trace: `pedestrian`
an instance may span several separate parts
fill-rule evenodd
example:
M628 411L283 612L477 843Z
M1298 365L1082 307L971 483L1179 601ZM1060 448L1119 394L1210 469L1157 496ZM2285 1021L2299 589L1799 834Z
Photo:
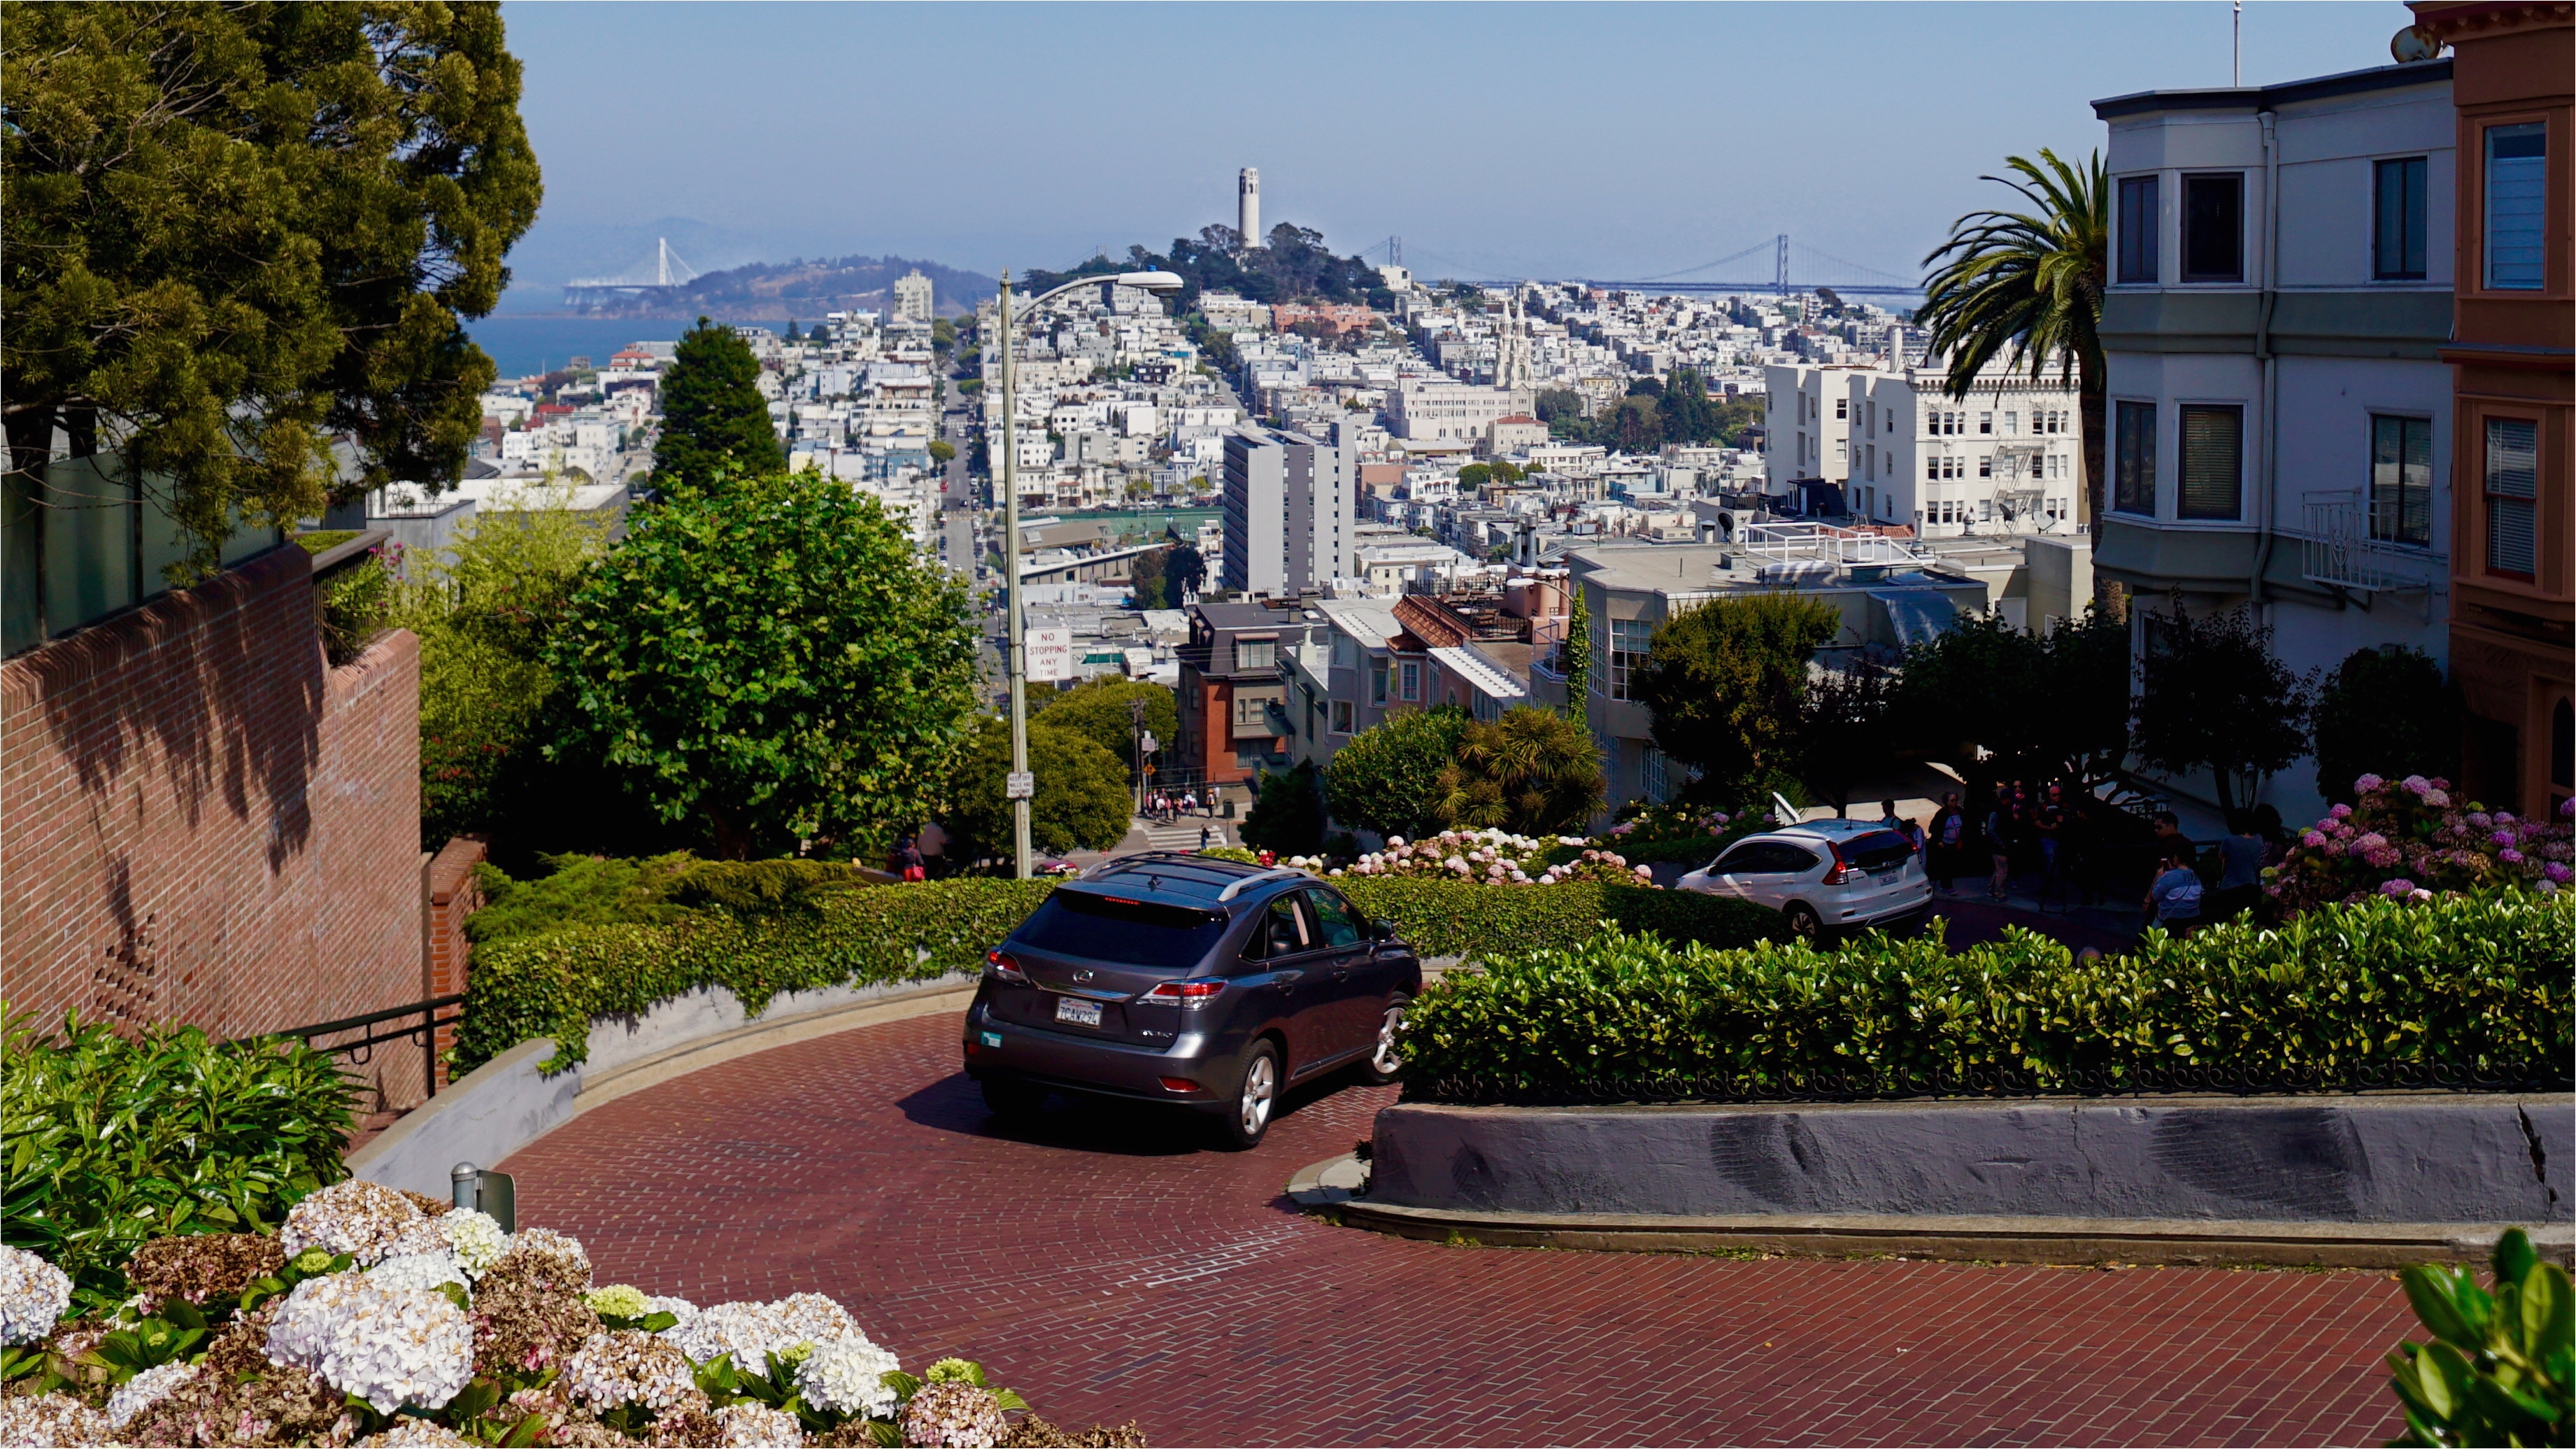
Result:
M1943 797L1941 807L1934 817L1930 830L1933 859L1933 869L1938 887L1944 894L1952 893L1958 862L1963 850L1966 820L1957 792L1948 792Z
M1909 818L1902 816L1898 813L1896 801L1889 799L1882 802L1883 820L1890 829L1903 836L1919 855L1924 852L1925 837L1922 828Z
M2181 850L2167 849L2160 859L2159 872L2152 884L2145 905L2151 923L2162 925L2171 934L2186 935L2201 922L2204 889L2202 881L2190 862L2188 846Z
M926 862L916 836L906 834L898 843L892 863L901 880L908 883L926 881Z
M1199 831L1199 849L1203 852L1210 848L1212 837L1212 828L1204 823Z
M1989 886L1990 901L2000 904L2007 900L2012 873L2011 855L2018 824L2012 812L2008 796L1999 796L1986 819L1987 847L1992 870Z
M2208 916L2213 920L2226 920L2251 911L2261 898L2261 872L2265 864L2266 844L2259 834L2253 812L2239 807L2227 812L2229 834L2218 844L2223 868L2210 896Z
M2062 885L2059 874L2059 857L2061 838L2066 820L2062 785L2050 784L2044 797L2035 804L2032 814L2032 829L2036 838L2044 888Z

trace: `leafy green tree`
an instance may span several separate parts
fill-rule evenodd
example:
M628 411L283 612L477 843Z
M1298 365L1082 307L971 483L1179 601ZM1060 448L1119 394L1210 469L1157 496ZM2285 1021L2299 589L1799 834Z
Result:
M1166 597L1170 606L1178 608L1187 593L1202 589L1206 579L1205 559L1194 545L1183 544L1171 549L1165 563Z
M491 311L508 276L501 260L534 219L543 187L518 111L520 78L497 4L179 5L67 3L8 6L0 70L0 362L12 496L32 500L58 427L75 457L113 450L187 532L191 552L176 574L210 573L237 519L279 525L319 511L333 487L332 439L353 440L360 467L336 489L342 497L398 479L440 484L461 474L494 370L459 322Z
M1892 742L1892 684L1885 671L1864 662L1849 668L1824 671L1806 687L1796 740L1802 758L1799 773L1818 796L1833 803L1839 816L1847 817L1852 786L1865 770L1884 762Z
M954 445L943 439L933 439L928 443L927 452L933 462L943 466L955 459L957 451Z
M1031 803L1031 838L1034 849L1058 855L1077 850L1104 850L1119 844L1131 825L1133 802L1126 771L1116 757L1079 731L1048 725L1042 716L1029 722L1029 763L1037 788ZM985 716L958 761L949 792L948 826L964 844L951 850L966 859L1009 859L1013 852L1013 815L1005 790L1011 755L1007 720Z
M1135 606L1139 609L1157 609L1169 607L1165 573L1169 549L1158 549L1137 556L1131 566L1131 586Z
M1436 814L1442 825L1468 829L1505 829L1519 834L1550 835L1579 831L1599 808L1606 792L1597 749L1587 730L1552 711L1527 706L1508 709L1500 720L1471 722L1463 733L1451 762L1438 774Z
M2445 682L2440 666L2422 651L2391 645L2360 649L2344 659L2318 692L2312 719L2319 792L2332 801L2354 803L2353 781L2366 772L2394 779L2417 774L2450 778L2458 776L2461 710L2456 689Z
M1607 441L1618 451L1639 454L1653 453L1659 449L1666 436L1656 398L1644 395L1633 395L1623 399L1607 418Z
M2306 753L2314 683L2290 671L2271 651L2272 631L2243 606L2197 620L2183 611L2177 599L2169 611L2152 614L2145 621L2146 647L2134 712L2137 755L2150 767L2178 775L2211 768L2221 808L2234 808L2239 785L2281 770Z
M1105 748L1126 767L1132 768L1134 706L1144 705L1144 729L1168 746L1177 732L1176 691L1150 681L1104 676L1085 681L1071 689L1047 695L1040 700L1035 718L1050 727L1076 732Z
M2099 327L2107 271L2110 207L2106 167L2098 150L2082 165L2069 164L2044 147L2037 163L2015 155L2005 164L2022 179L1982 177L2014 189L2030 210L1973 212L1953 223L1948 241L1927 255L1926 303L1915 315L1933 349L1950 357L1946 391L1956 400L1966 400L1980 371L1998 355L2036 380L2054 363L2062 381L2074 382L2081 412L2086 491L2096 544L2102 529L2106 367Z
M1565 637L1561 648L1560 663L1566 681L1568 717L1578 724L1587 724L1593 642L1590 616L1584 590L1578 581L1570 581L1570 603Z
M665 821L702 820L718 856L788 852L798 840L859 840L926 818L975 704L976 636L963 584L945 569L916 555L906 534L871 497L808 470L748 478L730 472L634 519L628 536L585 580L549 644L546 660L571 692L568 738L548 753L585 751L606 763Z
M1326 824L1325 806L1318 772L1312 761L1303 761L1288 771L1264 771L1254 801L1241 826L1243 843L1255 849L1267 849L1282 855L1316 854L1323 849Z
M1332 820L1345 828L1370 830L1382 836L1418 837L1438 830L1439 773L1449 765L1470 720L1464 710L1447 707L1404 711L1356 735L1333 756L1326 771L1325 787Z
M716 325L703 316L681 338L661 386L664 419L655 450L654 480L667 499L700 490L732 470L741 476L762 476L784 468L785 462L765 400L758 388L759 365L746 342L729 327Z
M1475 489L1483 486L1493 478L1493 470L1490 465L1482 463L1473 463L1462 466L1458 471L1457 480L1462 489Z
M1966 775L1994 778L2099 778L2116 765L2126 750L2129 704L2129 647L2127 626L2090 605L2083 616L2063 622L2045 638L2012 627L1998 614L1965 616L1937 636L1910 647L1896 689L1895 712L1904 720L1907 735Z
M1841 615L1831 604L1790 593L1722 598L1667 620L1654 631L1645 663L1631 671L1632 695L1650 709L1654 743L1670 758L1698 768L1702 781L1722 791L1759 771L1794 769L1808 659L1839 632Z

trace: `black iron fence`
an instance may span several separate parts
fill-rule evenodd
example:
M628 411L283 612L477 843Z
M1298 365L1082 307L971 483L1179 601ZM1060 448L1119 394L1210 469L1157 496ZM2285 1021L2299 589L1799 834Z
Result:
M423 1051L424 1093L434 1097L438 1082L438 1029L454 1026L461 1020L462 994L453 994L328 1022L258 1033L238 1040L256 1040L293 1037L318 1050L346 1056L351 1067L370 1064L375 1046L395 1042L417 1042ZM317 1044L315 1039L355 1031L363 1034L352 1040Z
M2576 1072L2564 1066L2492 1070L2469 1065L2411 1063L2323 1068L2310 1072L2249 1071L2195 1066L2101 1069L2041 1075L2008 1069L1895 1075L1856 1073L1761 1077L1667 1073L1598 1076L1550 1082L1511 1081L1473 1076L1406 1080L1405 1101L1465 1105L1564 1106L1622 1104L1723 1104L1769 1102L1848 1102L1959 1099L2027 1099L2164 1095L2278 1096L2351 1094L2380 1091L2473 1093L2562 1092L2576 1088Z

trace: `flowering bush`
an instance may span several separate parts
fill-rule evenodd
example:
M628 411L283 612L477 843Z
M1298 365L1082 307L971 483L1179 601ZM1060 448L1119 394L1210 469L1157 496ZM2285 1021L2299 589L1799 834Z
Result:
M2447 780L2414 776L2393 782L2368 773L2355 780L2356 805L2338 804L2301 834L2280 866L2268 873L2267 893L2286 911L2308 910L2329 902L2355 902L2375 896L2421 901L2442 893L2517 887L2552 895L2571 880L2571 833L2563 806L2559 823L2519 818L2511 812L2487 810L2474 801L2455 803Z
M490 1217L360 1181L321 1189L296 1207L288 1243L247 1234L151 1243L124 1271L145 1290L115 1309L69 1319L71 1280L39 1255L0 1248L1 1445L852 1445L1026 1446L1143 1444L1133 1425L1067 1437L969 1360L943 1359L915 1379L834 1300L814 1293L705 1308L623 1284L592 1287L588 1254L575 1239L535 1226L507 1236Z
M1565 836L1547 840L1491 829L1479 831L1449 831L1414 842L1391 836L1385 850L1362 855L1349 867L1328 872L1333 876L1438 878L1495 885L1550 885L1575 879L1652 886L1650 868L1631 865L1614 851L1589 848L1582 837ZM1549 865L1544 860L1552 847L1581 847L1581 854L1571 861Z

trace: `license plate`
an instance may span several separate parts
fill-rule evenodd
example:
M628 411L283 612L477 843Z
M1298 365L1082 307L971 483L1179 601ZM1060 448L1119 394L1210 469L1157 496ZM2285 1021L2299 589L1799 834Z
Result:
M1097 1027L1102 1018L1102 1008L1098 1002L1063 995L1057 1001L1055 1018L1058 1022Z

